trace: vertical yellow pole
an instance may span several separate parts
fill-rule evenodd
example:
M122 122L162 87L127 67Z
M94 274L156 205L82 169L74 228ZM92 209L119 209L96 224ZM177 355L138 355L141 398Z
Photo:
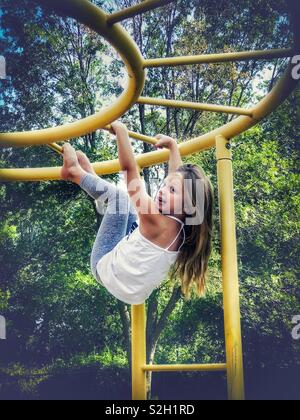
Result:
M131 318L132 326L132 400L147 400L147 373L143 370L143 366L145 366L147 361L146 348L146 310L145 304L132 306L132 320ZM142 168L138 166L140 177L142 174Z
M147 391L146 372L142 369L146 364L146 317L145 304L142 305L132 306L132 396L133 400L147 400Z
M240 305L238 271L236 234L233 179L232 156L230 142L221 135L216 137L217 168L220 210L221 242L224 303L225 332L228 384L228 394L230 400L242 400L245 398L244 389L244 380L241 327Z

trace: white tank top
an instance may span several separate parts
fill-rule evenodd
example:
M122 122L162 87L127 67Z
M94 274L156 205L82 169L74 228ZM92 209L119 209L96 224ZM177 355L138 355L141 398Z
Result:
M113 250L100 259L97 265L98 280L110 293L118 299L128 304L137 305L144 303L149 297L155 288L157 288L166 277L171 267L175 263L181 248L185 242L185 236L184 223L175 217L171 216L167 216L177 221L182 225L179 233L169 246L165 249L151 242L142 235L139 228L136 229L122 240L118 244ZM178 251L170 251L169 248L175 243L183 229L184 233L184 240Z

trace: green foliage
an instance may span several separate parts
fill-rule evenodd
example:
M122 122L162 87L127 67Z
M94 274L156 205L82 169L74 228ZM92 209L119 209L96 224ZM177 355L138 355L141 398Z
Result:
M37 396L41 386L56 375L58 381L69 372L93 370L99 382L108 380L115 384L118 373L128 367L128 339L130 326L127 308L121 305L93 280L90 272L89 259L99 220L92 201L69 182L4 183L0 187L0 313L7 318L9 338L0 348L1 372L11 378L20 378L19 387L26 395ZM299 259L299 89L268 119L233 141L234 173L245 362L248 367L299 366L299 342L293 342L291 336L291 318L300 312ZM123 69L121 62L102 39L73 21L39 13L30 0L2 0L0 20L0 46L7 58L9 81L0 81L1 130L24 130L56 125L90 115L122 92ZM291 36L284 2L275 0L261 1L210 0L201 2L182 0L171 6L124 23L147 57L282 47L290 45ZM156 363L211 363L225 361L220 250L215 151L210 150L184 160L202 166L214 184L216 201L214 247L210 263L208 290L205 298L186 301L179 296L165 320L166 309L174 296L174 285L167 281L152 297L148 305L148 337L154 349ZM260 99L275 81L265 81L266 70L275 69L262 61L168 69L155 69L148 72L145 94L150 96L219 103L246 107ZM132 129L152 135L163 132L183 140L203 134L231 120L231 116L180 110L166 111L151 107L143 110L133 107L125 117ZM61 166L61 158L44 147L0 150L0 167L24 167ZM76 147L86 152L93 161L109 160L117 156L116 144L101 131L73 141ZM113 11L128 4L128 0L96 2ZM151 182L161 168L154 167L149 172ZM137 143L134 149L140 153L150 149ZM253 78L259 87L258 95L253 95ZM105 376L99 367L112 368ZM279 60L276 67L279 73L283 62ZM163 330L157 335L162 320ZM118 181L117 174L109 180Z

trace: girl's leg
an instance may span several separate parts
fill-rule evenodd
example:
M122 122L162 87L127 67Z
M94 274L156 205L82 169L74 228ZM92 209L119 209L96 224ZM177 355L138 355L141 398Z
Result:
M87 156L81 151L77 151L76 153L80 165L86 172L91 174L95 176L97 176L97 175ZM134 222L136 222L137 218L137 214L135 209L132 203L130 203L130 208L129 212L128 223L126 231L126 235L128 235L131 229ZM96 206L98 213L103 214L104 214L104 200L99 199L97 192L93 191L92 191L90 196L96 200ZM112 189L115 186L112 184L109 185ZM114 188L117 189L117 187Z
M93 249L91 259L91 266L93 275L98 280L96 267L100 259L114 248L124 237L131 227L131 225L136 219L135 211L130 206L129 196L126 192L119 189L112 184L95 175L93 168L87 158L84 154L76 154L75 150L69 144L65 144L63 148L64 152L64 164L61 171L62 179L74 182L81 186L91 197L98 201L103 201L108 200L108 207L101 224Z
M81 180L80 184L81 188L97 201L102 203L107 200L108 201L107 208L97 235L93 248L91 256L91 269L94 277L98 280L96 267L101 258L112 250L129 232L133 223L136 221L137 217L133 208L130 204L130 200L127 192L120 189L114 185L99 177L91 174L85 174Z

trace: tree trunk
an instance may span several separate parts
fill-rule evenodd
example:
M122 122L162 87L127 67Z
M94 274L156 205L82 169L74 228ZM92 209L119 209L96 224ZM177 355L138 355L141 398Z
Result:
M120 301L118 301L118 308L120 315L124 333L126 352L127 352L128 364L131 371L132 364L132 360L131 341L131 322L130 311L128 307L129 306L125 304Z
M157 289L152 296L149 302L148 316L147 323L147 364L154 364L155 353L160 336L166 325L170 316L175 308L177 303L181 297L181 287L175 287L171 297L160 317L158 321L157 316L158 300L159 292ZM152 391L152 372L149 372L147 378L147 391L148 399L151 399Z

